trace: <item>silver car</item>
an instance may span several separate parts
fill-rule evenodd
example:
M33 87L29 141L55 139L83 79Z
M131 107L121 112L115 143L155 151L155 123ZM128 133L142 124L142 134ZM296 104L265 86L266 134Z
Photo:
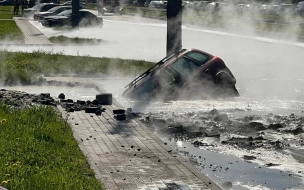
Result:
M299 1L295 9L296 14L303 16L304 14L304 1L301 1L300 3Z

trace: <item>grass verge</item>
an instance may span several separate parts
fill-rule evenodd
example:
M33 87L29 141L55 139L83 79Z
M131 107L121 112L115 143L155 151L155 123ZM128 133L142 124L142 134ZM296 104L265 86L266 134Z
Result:
M0 20L0 41L11 42L23 42L24 37L22 33L16 24L14 20Z
M92 77L96 76L96 77L104 75L127 76L133 76L142 72L153 65L153 63L139 60L127 60L116 58L98 58L86 56L67 56L60 53L56 53L40 51L35 51L31 53L21 52L16 52L0 51L0 80L4 81L8 85L20 83L23 84L31 84L37 81L37 76L42 75L71 74L86 75Z
M0 20L0 41L11 42L22 42L24 38L23 34L22 33L16 24L14 20ZM3 19L12 19L13 15L13 6L0 6L0 18Z
M0 6L0 18L3 19L12 19L14 15L13 14L13 6Z
M58 114L53 107L33 107L25 109L20 109L12 110L7 106L0 103L0 185L11 190L28 189L50 190L48 189L65 190L84 189L88 190L92 189L96 190L103 189L100 183L95 177L93 170L90 169L85 157L80 150L74 138L70 127Z
M96 45L101 43L102 41L101 39L85 38L78 38L80 37L70 38L66 37L66 36L61 35L59 36L54 36L49 38L50 41L55 44L85 44Z

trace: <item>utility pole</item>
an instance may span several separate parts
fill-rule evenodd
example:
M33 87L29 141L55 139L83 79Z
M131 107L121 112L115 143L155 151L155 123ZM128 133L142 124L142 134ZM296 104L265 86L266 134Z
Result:
M80 4L79 0L72 0L72 23L71 23L73 28L77 28L75 27L79 26L79 4Z
M174 53L182 48L182 27L181 29L182 23L182 0L168 0L167 7L167 56L170 55Z

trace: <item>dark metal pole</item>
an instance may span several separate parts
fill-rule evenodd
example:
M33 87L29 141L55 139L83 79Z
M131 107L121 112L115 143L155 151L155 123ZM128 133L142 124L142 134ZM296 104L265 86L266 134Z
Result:
M72 23L71 23L73 28L76 28L79 24L79 4L80 4L79 0L72 0Z
M174 53L182 48L182 44L181 39L182 41L182 28L181 30L182 22L182 0L168 0L167 9L167 55L170 55Z

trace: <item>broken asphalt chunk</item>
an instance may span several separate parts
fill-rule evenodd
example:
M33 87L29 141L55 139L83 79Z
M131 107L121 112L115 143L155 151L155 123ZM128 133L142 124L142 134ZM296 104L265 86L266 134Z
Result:
M126 120L126 115L124 114L117 114L113 117L116 118L118 120Z
M214 119L214 121L228 121L229 119L227 114L221 114L217 115Z
M216 131L212 131L210 132L205 132L206 137L220 137L220 133L219 133Z
M96 96L96 100L97 100L99 104L104 105L112 105L112 94L110 93L100 93L102 94L97 94Z
M125 110L123 109L117 109L112 111L114 112L112 113L117 114L125 114Z
M257 131L265 130L266 129L263 124L264 123L256 122L253 121L249 123L249 127L252 129L256 130Z
M65 94L64 93L60 93L58 96L59 99L65 99Z
M96 112L98 109L98 107L86 107L85 109L85 113L96 113Z
M256 159L256 157L251 155L245 155L243 156L244 160L252 160Z

